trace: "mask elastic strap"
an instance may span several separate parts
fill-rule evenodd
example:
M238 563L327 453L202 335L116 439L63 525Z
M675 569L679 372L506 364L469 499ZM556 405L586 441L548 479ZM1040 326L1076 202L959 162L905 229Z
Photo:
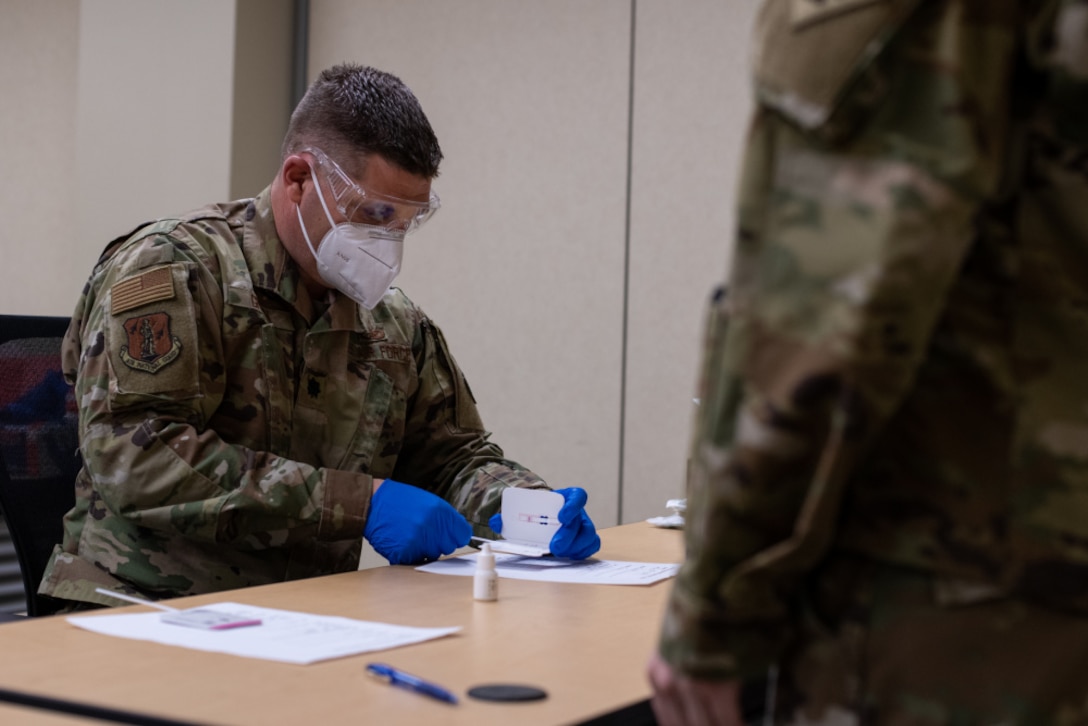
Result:
M328 220L333 227L337 226L332 218L320 188L320 184L317 178L316 170L310 162L311 173L318 195L321 204ZM315 260L321 264L315 248L310 240L306 226L301 216L300 205L296 204L296 213L306 242Z
M320 184L317 178L316 169L315 170L311 163L311 169L315 187L317 188L319 199L328 220L333 227L337 226L332 217L321 191Z

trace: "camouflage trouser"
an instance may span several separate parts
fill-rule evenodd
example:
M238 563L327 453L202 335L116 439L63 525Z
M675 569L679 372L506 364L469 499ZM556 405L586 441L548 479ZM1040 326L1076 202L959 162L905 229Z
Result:
M873 724L907 726L993 724L1053 726L1088 725L1088 618L1064 613L1015 598L985 598L985 593L960 587L955 595L960 604L948 604L948 582L935 580L931 575L839 557L815 579L802 606L805 632L798 647L781 663L775 684L775 724Z

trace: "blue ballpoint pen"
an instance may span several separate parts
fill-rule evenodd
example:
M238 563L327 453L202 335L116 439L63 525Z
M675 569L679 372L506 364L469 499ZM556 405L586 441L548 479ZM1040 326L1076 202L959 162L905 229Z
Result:
M371 663L366 666L367 672L393 685L402 687L455 705L459 701L454 694L435 684L426 681L385 664Z

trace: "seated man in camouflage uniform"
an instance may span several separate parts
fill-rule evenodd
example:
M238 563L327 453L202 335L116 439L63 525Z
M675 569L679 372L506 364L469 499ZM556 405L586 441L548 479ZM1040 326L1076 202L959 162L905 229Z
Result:
M494 536L488 525L505 487L547 488L544 482L489 442L468 385L433 320L390 284L399 267L404 235L426 220L439 206L430 186L443 154L415 97L397 78L370 68L343 64L323 72L293 113L276 178L257 198L209 206L190 214L145 225L108 245L79 300L63 350L66 377L76 386L84 467L77 480L77 504L66 518L64 543L57 547L39 591L77 607L119 604L95 590L102 587L157 598L202 593L356 569L364 536L393 563L431 560L468 543L472 531ZM571 488L553 548L558 555L587 558L599 545L581 489Z

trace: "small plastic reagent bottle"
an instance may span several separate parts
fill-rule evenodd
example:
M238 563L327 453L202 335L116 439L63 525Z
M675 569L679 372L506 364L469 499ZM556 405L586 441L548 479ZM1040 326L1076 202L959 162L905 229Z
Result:
M488 542L483 544L476 560L477 564L473 579L474 599L481 601L493 601L497 600L498 577L495 568L495 557Z

